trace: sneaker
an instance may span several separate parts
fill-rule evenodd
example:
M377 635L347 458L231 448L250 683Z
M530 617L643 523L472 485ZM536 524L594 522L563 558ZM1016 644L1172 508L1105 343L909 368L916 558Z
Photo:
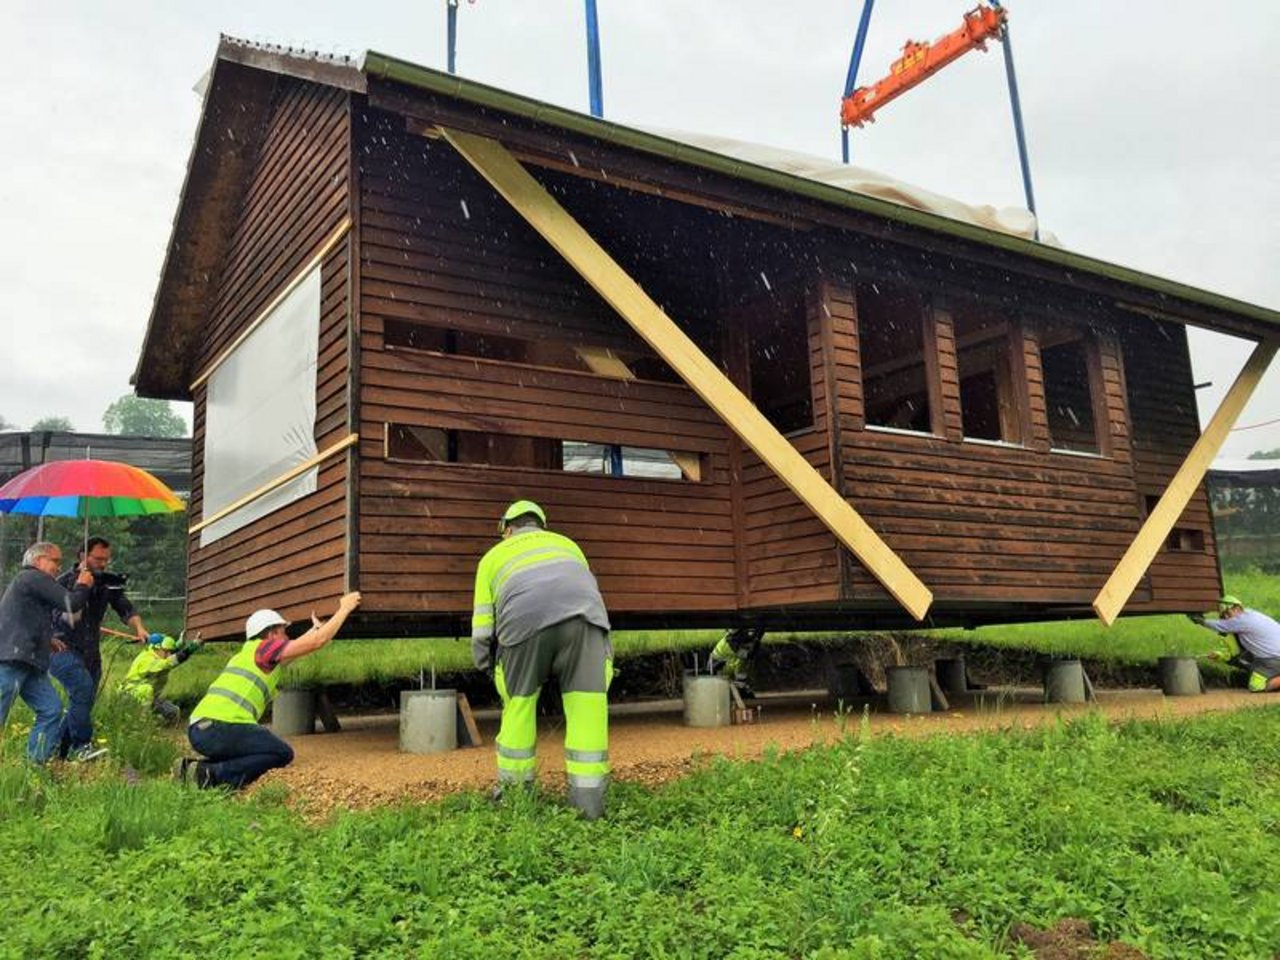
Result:
M104 756L108 753L108 748L89 744L75 750L70 751L67 758L68 762L75 763L82 763L92 761L100 758Z

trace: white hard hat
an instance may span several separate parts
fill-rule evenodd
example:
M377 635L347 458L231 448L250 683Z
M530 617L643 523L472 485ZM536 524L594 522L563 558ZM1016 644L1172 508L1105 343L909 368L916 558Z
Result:
M288 626L289 621L285 619L276 611L269 609L261 609L254 612L247 620L245 626L246 639L252 639L261 635L270 628L279 625Z

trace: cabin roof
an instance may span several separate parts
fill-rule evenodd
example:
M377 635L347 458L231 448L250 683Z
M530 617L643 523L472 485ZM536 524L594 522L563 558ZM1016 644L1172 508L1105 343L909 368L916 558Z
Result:
M133 382L141 395L189 400L194 347L217 282L217 268L229 242L239 208L240 190L255 155L258 134L277 78L290 77L360 93L368 92L370 82L398 84L482 109L588 137L607 144L866 215L1051 265L1067 283L1077 273L1119 285L1112 293L1121 297L1126 287L1149 295L1136 312L1187 323L1186 307L1194 307L1197 325L1263 335L1256 326L1280 327L1280 312L1047 244L870 195L582 113L372 51L357 60L222 37L208 78L201 114L165 260Z

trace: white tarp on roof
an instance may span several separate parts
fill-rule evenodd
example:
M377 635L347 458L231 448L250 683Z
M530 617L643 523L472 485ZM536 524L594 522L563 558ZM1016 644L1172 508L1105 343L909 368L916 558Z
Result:
M833 162L824 158L721 136L645 127L650 133L747 162L868 196L1027 239L1035 239L1036 220L1033 214L1021 207L996 207L989 205L970 205L865 168ZM1055 235L1042 230L1039 241L1055 246L1062 246Z

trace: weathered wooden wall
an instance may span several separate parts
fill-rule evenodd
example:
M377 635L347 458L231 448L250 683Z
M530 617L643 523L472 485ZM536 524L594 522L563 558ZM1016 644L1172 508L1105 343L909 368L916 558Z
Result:
M200 349L197 369L204 371L261 312L313 256L349 213L349 105L345 92L284 78L277 82L258 157L247 180L230 250L217 281L217 293ZM341 593L345 580L347 460L340 455L321 465L316 492L202 548L197 534L190 538L187 627L212 637L241 633L245 617L258 606L275 606L287 617L304 618L314 605ZM317 378L316 448L322 450L347 434L348 237L331 251L322 265L322 306ZM202 519L203 456L205 387L195 391L193 450L193 494L189 515L193 523Z
M393 118L375 116L360 137L379 146L363 159L361 206L361 340L359 570L365 611L424 615L469 614L475 564L496 538L496 520L512 499L533 498L546 508L552 526L579 541L590 560L611 609L647 612L730 610L736 605L726 430L687 386L653 381L624 382L570 367L566 349L550 351L557 363L490 359L387 345L387 324L398 322L520 340L538 360L537 345L611 347L643 354L651 353L589 288L447 145L406 134ZM382 439L390 422L513 437L612 443L699 453L705 463L701 482L601 476L525 467L390 461Z
M851 363L841 368L848 385L842 394L847 428L842 433L842 453L851 501L934 592L936 605L994 601L1087 604L1136 529L1133 485L1127 460L1049 454L1042 389L1035 377L1030 378L1032 436L1027 447L966 442L959 430L959 387L952 339L943 316L938 337L945 436L916 436L866 429L857 401L856 297L850 285L833 283L828 290L834 337L846 344ZM854 598L881 598L885 591L860 568L853 571ZM1030 371L1036 368L1035 344L1028 336L1024 361ZM1108 404L1122 403L1117 384L1108 384Z

